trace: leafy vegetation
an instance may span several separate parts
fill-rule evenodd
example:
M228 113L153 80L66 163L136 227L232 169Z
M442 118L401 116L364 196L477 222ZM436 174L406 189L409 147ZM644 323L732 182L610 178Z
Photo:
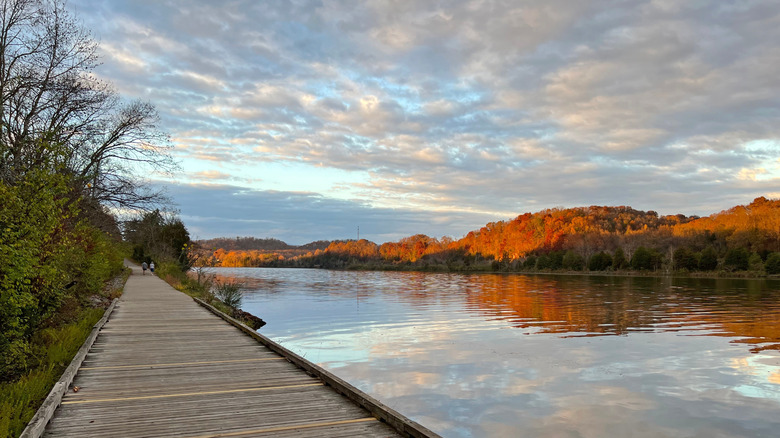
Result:
M0 0L0 200L0 408L0 436L16 436L47 393L117 291L103 289L107 281L120 275L126 251L118 224L108 208L144 209L165 199L139 182L137 172L152 169L167 171L176 168L168 152L167 136L157 128L157 113L149 103L122 101L110 87L91 73L98 63L97 44L60 0Z
M124 222L124 239L131 244L133 249L133 260L150 263L155 259L158 264L162 262L172 262L177 264L181 270L186 272L193 265L190 250L192 244L188 231L182 221L174 215L164 215L158 209L144 214L140 218L132 219Z
M765 267L766 273L772 275L776 275L780 274L780 252L776 252L769 255L766 260Z
M231 281L218 283L215 286L214 295L226 305L232 308L239 309L242 304L242 296L241 292L243 285L237 282Z
M0 383L0 436L19 436L34 414L41 400L45 398L91 331L92 327L103 315L103 309L86 309L72 322L56 328L47 328L37 333L31 343L36 353L31 356L35 362L25 374L13 382Z
M403 269L441 271L583 271L633 271L647 273L668 273L723 272L750 275L773 274L774 265L768 267L767 262L777 260L773 254L780 252L780 201L757 198L752 203L703 218L680 215L660 216L654 211L640 211L627 207L590 207L563 209L550 209L521 215L513 220L491 223L456 240L446 237L439 239L420 234L380 245L367 240L333 241L325 248L289 257L275 250L199 249L199 264L207 266L251 266L318 267L345 269ZM231 244L228 248L240 248L239 244Z
M0 323L0 330L3 335L0 339L0 380L8 380L18 376L29 368L32 352L31 340L38 331L48 326L71 321L79 308L91 305L90 297L99 293L105 281L118 273L122 268L122 255L120 245L80 216L80 203L69 200L66 180L60 175L36 171L27 174L13 186L0 181L0 195L5 200L0 207Z
M205 273L202 268L196 268L189 274L181 270L178 264L169 262L163 262L159 270L159 276L175 288L193 297L198 298L213 306L222 312L242 322L252 328L257 329L266 324L263 320L251 314L240 309L242 302L242 284L234 281L218 281L214 275Z
M613 257L604 251L600 251L591 257L588 263L588 270L593 271L604 271L610 268L613 264Z

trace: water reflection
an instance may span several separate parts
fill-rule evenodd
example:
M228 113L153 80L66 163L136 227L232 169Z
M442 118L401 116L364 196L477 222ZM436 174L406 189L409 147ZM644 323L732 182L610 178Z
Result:
M539 328L541 332L592 335L619 335L642 331L676 331L687 332L702 331L706 334L741 338L733 341L756 345L751 351L780 348L780 307L778 303L778 283L764 280L702 279L683 279L628 277L568 277L541 278L521 276L471 276L471 280L479 282L470 289L477 292L468 296L468 301L472 308L488 316L507 320L517 328Z
M779 424L776 414L780 404L780 354L776 351L780 343L780 282L765 280L686 279L564 276L476 275L251 269L217 269L218 274L241 278L251 290L245 297L245 308L269 321L262 332L326 367L409 416L446 436L624 436L773 436Z

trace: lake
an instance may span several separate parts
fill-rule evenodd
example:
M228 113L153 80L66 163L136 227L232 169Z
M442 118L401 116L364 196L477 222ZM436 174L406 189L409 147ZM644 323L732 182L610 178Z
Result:
M446 437L777 437L780 432L780 281L713 279L537 275L448 274L248 268L212 268L208 272L245 282L243 308L268 322L259 332L341 377L395 409Z

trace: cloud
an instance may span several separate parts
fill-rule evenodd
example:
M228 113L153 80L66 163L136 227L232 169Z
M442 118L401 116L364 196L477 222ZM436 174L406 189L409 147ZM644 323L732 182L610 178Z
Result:
M124 95L153 101L177 144L177 155L187 167L208 168L207 162L229 165L273 164L321 167L369 175L367 183L349 189L365 206L487 212L502 220L504 215L560 205L621 204L667 213L708 214L780 189L780 177L772 160L780 153L780 79L774 66L780 65L780 6L767 2L707 4L640 0L525 3L451 1L444 4L413 2L326 3L305 1L287 2L109 2L73 0L80 17L101 39L106 62L97 74L112 81ZM271 181L265 180L245 188L268 191ZM315 194L324 191L314 183L307 190ZM756 141L769 145L756 152Z
M240 186L219 184L168 184L163 185L166 191L179 205L181 217L185 222L193 238L204 239L216 237L253 236L278 238L292 244L302 244L318 240L355 239L359 225L361 237L380 243L397 240L408 235L409 230L437 237L447 234L457 238L489 221L490 215L466 212L453 212L443 213L406 209L374 208L362 202L330 199L314 193L250 190ZM220 180L225 174L204 172L207 177L218 176Z
M208 181L230 180L234 178L233 176L227 173L222 172L214 170L209 170L207 171L196 172L192 174L193 179Z
M613 335L592 337L594 327L614 321L614 313L603 308L604 281L572 278L505 276L461 276L436 278L416 273L388 273L322 272L306 275L306 288L316 300L292 300L285 292L301 291L301 276L255 271L232 272L248 284L246 310L267 317L266 335L312 360L444 436L517 436L519 431L531 436L567 436L590 437L619 436L736 436L768 434L776 425L777 354L750 354L745 343L737 350L721 330L713 329L711 317L703 317L712 336L704 336L696 324L688 331L665 325L659 318L629 317L629 333L605 329ZM557 321L556 309L571 316L574 302L590 293L602 311L584 312L590 323ZM631 297L623 297L609 305L622 312ZM670 296L658 296L657 303L668 303ZM578 297L559 291L579 289ZM617 289L638 290L626 282ZM645 302L650 313L657 305ZM364 326L355 320L371 321Z

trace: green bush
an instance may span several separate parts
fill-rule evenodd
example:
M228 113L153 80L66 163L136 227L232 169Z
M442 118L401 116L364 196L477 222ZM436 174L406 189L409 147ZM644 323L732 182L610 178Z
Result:
M769 254L765 263L765 270L767 274L772 275L780 274L780 252L774 252Z
M611 256L605 252L602 251L590 257L588 264L588 269L591 271L603 271L607 269L612 266L613 260Z
M674 251L673 256L674 262L674 270L682 270L693 271L698 269L699 263L695 253L688 248L682 247Z
M764 262L759 254L754 252L750 256L748 260L749 270L752 271L759 272L764 271Z
M639 270L656 270L662 265L662 256L657 251L640 246L635 251L631 258L630 265L632 269Z
M716 269L718 265L718 256L716 250L711 246L709 246L703 250L699 258L699 269L703 271L710 271Z
M553 251L549 253L550 269L553 270L561 269L563 266L564 251Z
M79 218L78 201L70 198L67 180L61 175L33 170L11 185L0 182L0 258L0 381L12 380L30 367L31 338L44 324L67 323L73 319L90 295L98 293L106 281L122 269L122 255L117 243Z
M627 258L623 249L621 248L617 248L612 258L612 265L616 270L625 269L629 267L629 262Z
M214 287L214 295L227 306L237 309L241 308L242 300L242 292L243 284L235 281L226 281L221 283L216 283Z
M76 282L76 291L87 296L93 294L101 289L106 281L118 274L123 268L124 257L118 244L99 230L82 223L77 226L75 231L79 238L73 240L70 257L67 261L66 268L71 274Z
M724 265L727 269L731 270L740 271L745 271L749 269L749 261L750 255L746 248L734 248L729 250L726 254L724 261Z
M104 313L104 309L88 309L81 313L75 322L56 328L48 328L37 333L31 341L34 351L35 363L31 364L33 369L12 382L0 383L0 437L19 436L66 367L91 331L92 327Z
M201 272L201 275L197 275L199 271L195 271L196 276L191 276L186 273L181 271L180 265L176 262L168 260L160 263L157 273L159 277L178 290L183 292L189 295L203 300L208 303L213 304L214 299L213 290L214 279L213 275L209 275Z
M64 178L39 171L31 172L13 186L0 183L0 245L0 329L0 380L6 380L25 370L30 352L29 339L41 322L52 315L61 303L69 277L66 265L71 256L69 252L75 237L69 228L69 220L74 217L75 212L60 194L68 192Z
M572 250L568 250L565 254L562 259L562 267L567 270L580 271L584 268L584 261L583 257L579 254Z
M545 254L540 256L536 259L536 269L541 271L542 270L551 269L551 264L552 266L551 260L549 256Z

